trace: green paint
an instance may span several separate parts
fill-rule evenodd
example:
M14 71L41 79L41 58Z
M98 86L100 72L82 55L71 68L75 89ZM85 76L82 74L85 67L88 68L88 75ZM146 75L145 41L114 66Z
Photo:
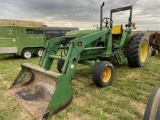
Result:
M72 100L73 90L68 79L67 81L68 78L64 75L61 75L60 77L59 75L57 82L58 86L54 94L54 95L51 100L50 104L49 104L47 109L47 113L49 112L50 115L54 113L59 109L63 109L60 107L65 106L67 105L65 104L70 104L68 103Z

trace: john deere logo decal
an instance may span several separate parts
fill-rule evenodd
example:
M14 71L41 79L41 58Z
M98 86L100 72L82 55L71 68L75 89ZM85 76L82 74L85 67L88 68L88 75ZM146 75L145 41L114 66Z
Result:
M8 34L12 34L12 30L8 30Z

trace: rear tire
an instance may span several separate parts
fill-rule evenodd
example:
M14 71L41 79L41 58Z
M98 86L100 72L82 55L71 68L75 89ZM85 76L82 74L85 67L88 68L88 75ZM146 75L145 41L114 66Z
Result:
M133 35L129 42L127 46L127 57L128 63L130 67L142 67L146 65L148 58L149 48L149 44L147 38L143 35L145 34L136 34L134 35Z
M64 65L64 62L66 61L62 60L58 60L57 64L57 68L60 73L62 73L62 69Z
M21 56L23 57L21 58L27 59L32 57L33 55L32 51L31 51L28 49L24 49L22 52Z
M100 61L100 62L96 64L95 68L94 69L93 74L92 78L93 76L93 81L96 85L100 87L104 87L110 85L113 80L114 72L114 68L112 64L110 62L106 61Z
M153 88L155 89L153 90L148 102L148 104L147 104L144 116L144 120L160 120L160 88L159 87L155 87L157 88Z

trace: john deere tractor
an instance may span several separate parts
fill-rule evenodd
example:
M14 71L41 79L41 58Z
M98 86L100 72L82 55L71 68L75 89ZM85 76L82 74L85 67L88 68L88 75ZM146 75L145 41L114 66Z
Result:
M111 84L114 76L114 68L110 60L116 60L120 64L128 62L129 67L141 67L146 65L148 57L148 53L149 47L147 38L143 34L139 34L131 35L132 30L136 29L135 25L132 21L132 6L128 6L111 10L110 14L110 18L103 18L103 10L104 2L100 8L100 27L95 30L78 30L69 32L64 36L49 40L46 43L45 50L40 60L40 64L41 68L25 63L21 65L22 69L15 80L10 89L11 94L15 96L25 109L26 109L37 119L47 119L50 115L54 114L63 109L72 101L73 91L71 85L71 81L76 69L78 63L89 66L94 67L93 74L93 81L96 85L100 87L104 87ZM112 14L116 12L126 11L126 10L130 11L128 22L124 27L122 24L114 25L114 20ZM59 73L54 72L50 71L52 64L55 59L59 59L58 60L57 66ZM102 22L104 22L106 26L102 26ZM66 43L63 45L60 43Z

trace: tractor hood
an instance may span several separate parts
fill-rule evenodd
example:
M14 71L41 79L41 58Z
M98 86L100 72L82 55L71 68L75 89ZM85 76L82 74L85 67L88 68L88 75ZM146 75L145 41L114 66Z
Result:
M71 31L66 33L65 36L67 38L73 38L71 37L75 38L80 37L91 34L95 33L100 31L100 28L95 28L97 29L83 30L77 30ZM102 28L102 31L107 29L104 25Z
M92 34L99 31L100 30L97 29L93 30L77 30L71 31L66 33L65 36L65 37L69 38L68 37L70 38L73 37L74 38L81 37L87 35Z

